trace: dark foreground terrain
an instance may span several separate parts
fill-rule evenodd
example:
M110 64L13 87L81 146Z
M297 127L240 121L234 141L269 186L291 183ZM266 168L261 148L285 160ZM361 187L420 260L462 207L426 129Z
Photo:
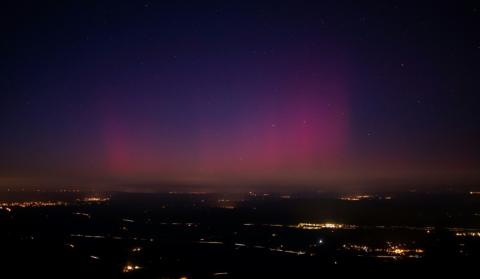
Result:
M480 195L476 192L418 193L414 192L383 194L337 195L321 193L289 194L270 194L258 193L236 194L178 193L152 194L117 193L92 193L72 191L51 192L3 192L0 214L1 271L5 278L23 278L28 275L69 278L231 278L320 277L325 274L366 272L381 274L444 271L462 272L477 266L480 258Z

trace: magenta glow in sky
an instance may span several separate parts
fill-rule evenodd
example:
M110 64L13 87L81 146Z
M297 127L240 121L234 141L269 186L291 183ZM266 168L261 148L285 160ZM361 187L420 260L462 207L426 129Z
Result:
M340 1L150 1L148 5L139 1L93 3L68 1L62 4L31 1L28 5L5 4L0 19L4 28L0 54L0 187L62 187L66 185L92 188L150 185L156 190L169 185L240 187L251 185L324 186L381 184L386 181L409 186L412 182L457 183L480 181L480 147L479 72L478 9L466 2L426 4L420 3L344 3Z
M218 100L196 98L193 107L186 108L183 113L193 115L187 128L181 126L176 129L159 133L156 129L159 124L155 112L130 114L123 104L119 106L110 100L109 104L100 108L103 120L101 128L105 147L105 162L108 173L113 176L145 176L149 177L162 176L169 179L180 179L184 177L200 177L205 180L228 177L257 176L265 178L273 178L287 171L292 173L327 169L336 166L346 154L346 149L349 138L349 91L348 78L337 72L329 71L320 65L302 64L292 65L282 73L282 79L273 79L267 75L259 78L257 87L248 85L248 75L244 82L240 76L229 90L236 94L242 94L242 90L248 91L249 101L243 100L229 106L233 110L217 114L219 104L209 107L212 102L227 103L225 97ZM175 141L180 132L185 132L188 138Z

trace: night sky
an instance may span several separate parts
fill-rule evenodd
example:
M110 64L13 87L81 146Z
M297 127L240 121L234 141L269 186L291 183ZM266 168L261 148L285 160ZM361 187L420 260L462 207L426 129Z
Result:
M194 186L198 188L245 189L254 185L299 187L306 185L338 188L379 183L406 185L429 183L466 184L480 181L480 3L457 1L328 1L73 1L20 1L1 1L0 10L0 187L83 187L124 189L161 189L175 185Z

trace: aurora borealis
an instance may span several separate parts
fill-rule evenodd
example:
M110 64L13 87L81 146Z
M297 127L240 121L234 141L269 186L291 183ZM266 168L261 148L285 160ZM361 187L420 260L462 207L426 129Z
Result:
M2 5L1 85L0 182L1 187L55 186L114 187L121 185L158 185L158 189L170 184L233 187L248 185L358 185L371 181L408 182L471 183L480 179L478 85L480 58L479 9L470 3L427 4L396 2L346 4L342 1L308 2L206 1L116 1L54 2L20 1Z

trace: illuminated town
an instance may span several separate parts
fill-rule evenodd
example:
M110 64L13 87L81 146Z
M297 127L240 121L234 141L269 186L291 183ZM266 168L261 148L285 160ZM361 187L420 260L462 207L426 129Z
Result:
M241 257L243 262L274 274L273 263L280 260L294 263L287 266L301 268L310 274L317 272L309 262L315 261L325 268L363 263L380 267L395 264L407 268L415 264L424 264L439 261L431 254L438 249L444 249L446 260L468 262L479 257L480 231L477 221L479 209L477 197L470 194L452 194L459 203L470 203L471 207L465 207L453 218L445 217L436 211L436 196L416 193L407 194L371 195L354 203L341 197L318 194L301 195L268 193L230 194L200 193L135 194L121 193L91 193L75 192L56 200L51 197L59 194L41 193L42 200L20 201L25 192L15 193L16 202L9 192L9 201L0 202L0 217L3 221L3 232L7 250L14 254L17 245L23 253L29 253L29 246L34 247L43 243L52 249L48 261L52 261L59 255L65 255L59 261L76 262L86 274L100 273L115 277L131 276L144 278L158 275L170 278L215 278L219 276L236 278L249 275L237 267L228 263L229 259ZM402 208L390 214L403 215L404 223L392 222L388 214L377 214L384 208L390 207L393 203ZM412 203L419 194L424 201L431 201L428 216L419 218L411 209L425 206L424 202ZM212 261L204 262L198 255L207 254ZM433 223L440 218L447 220L442 226ZM18 222L24 224L21 230L15 227ZM264 262L265 266L257 266L256 262ZM385 195L392 198L371 198ZM285 212L300 212L294 216ZM369 214L368 207L376 208ZM362 209L363 215L355 214ZM15 238L10 237L16 229ZM273 208L277 214L269 213Z

